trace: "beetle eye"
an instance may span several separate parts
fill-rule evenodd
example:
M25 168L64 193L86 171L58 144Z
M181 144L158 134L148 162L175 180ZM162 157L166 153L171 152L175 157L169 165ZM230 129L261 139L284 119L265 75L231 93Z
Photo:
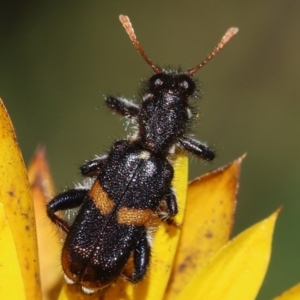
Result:
M183 81L179 83L179 86L184 89L187 90L189 87L189 85L187 81Z
M163 85L163 81L162 80L158 78L158 79L155 80L154 85L157 86L162 86Z

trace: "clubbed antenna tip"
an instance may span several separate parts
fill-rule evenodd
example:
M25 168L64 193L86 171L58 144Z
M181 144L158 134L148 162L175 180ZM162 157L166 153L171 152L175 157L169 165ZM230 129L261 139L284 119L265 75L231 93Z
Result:
M232 27L228 29L225 34L222 38L220 42L218 44L208 56L199 64L195 67L187 71L187 75L190 76L194 75L197 71L205 65L223 48L225 44L227 44L232 37L237 34L237 33L239 29L235 27Z
M119 18L119 19L132 42L137 50L145 60L157 74L162 72L162 69L155 65L145 53L138 41L134 32L134 30L130 21L129 17L124 15L120 15Z

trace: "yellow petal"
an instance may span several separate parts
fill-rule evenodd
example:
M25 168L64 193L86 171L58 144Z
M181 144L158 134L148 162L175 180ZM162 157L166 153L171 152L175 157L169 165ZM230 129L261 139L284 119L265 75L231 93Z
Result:
M58 300L82 300L86 299L90 300L97 299L102 299L98 296L100 295L87 295L83 293L79 287L73 285L69 285L66 283L64 283L62 289L58 298Z
M276 219L279 212L279 210L268 218L256 224L243 232L230 242L223 247L201 271L197 273L191 282L185 288L178 298L178 300L189 299L211 299L234 300L251 300L255 299L263 280L270 260L272 236Z
M24 291L24 285L16 251L13 237L12 233L11 228L4 210L3 204L0 202L0 243L1 247L0 264L1 265L0 270L0 299L16 299L21 300L26 298Z
M179 238L181 233L180 229L174 226L161 223L154 236L154 241L152 251L150 267L144 280L136 285L129 284L126 282L119 280L115 287L108 290L104 299L153 299L157 300L162 299L168 282ZM173 183L176 192L179 208L179 212L175 219L177 224L182 224L185 206L187 184L188 164L186 155L179 155L174 164L175 170L175 176Z
M174 299L194 276L195 272L201 269L207 262L222 246L228 242L231 233L234 217L240 167L243 156L232 163L224 167L193 180L189 185L187 195L187 202L185 218L176 257L174 264L171 281L170 281L167 294L164 299Z
M276 300L299 300L300 298L300 283L298 283L298 284L294 286L288 290L283 293L279 296L273 299Z
M24 286L26 299L41 299L41 293L38 260L38 256L35 225L34 212L32 197L29 187L27 172L19 148L11 121L1 99L0 100L0 174L0 198L4 207L12 232L22 275L24 279Z
M36 219L38 246L40 262L41 280L43 296L43 300L52 299L57 299L62 283L62 272L60 262L61 250L62 246L60 234L57 227L47 218L46 211L46 204L54 196L54 190L53 181L49 170L48 163L46 159L44 147L39 147L34 156L28 168L28 176L33 196Z

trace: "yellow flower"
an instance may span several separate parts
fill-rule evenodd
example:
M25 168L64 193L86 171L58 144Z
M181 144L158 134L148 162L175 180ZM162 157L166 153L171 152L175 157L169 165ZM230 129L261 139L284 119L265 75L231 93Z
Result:
M37 245L33 203L26 170L16 139L11 121L1 100L0 107L0 190L1 231L0 240L1 249L0 260L0 299L41 299L41 293Z
M264 278L270 258L273 229L279 210L264 220L249 228L233 239L229 240L233 224L235 209L241 158L222 168L196 179L190 183L187 191L187 158L180 154L175 164L176 172L174 183L179 202L180 213L175 218L176 223L181 224L180 228L162 223L154 235L151 265L144 280L136 285L126 283L122 277L103 294L85 295L75 286L70 287L63 283L59 254L61 247L60 234L47 218L45 212L45 203L54 190L43 149L38 150L29 168L28 177L11 122L2 102L0 106L0 267L0 299L124 299L156 299L211 299L240 300L255 299ZM298 285L275 299L277 300L300 299L300 286ZM36 213L36 220L34 216L34 208Z

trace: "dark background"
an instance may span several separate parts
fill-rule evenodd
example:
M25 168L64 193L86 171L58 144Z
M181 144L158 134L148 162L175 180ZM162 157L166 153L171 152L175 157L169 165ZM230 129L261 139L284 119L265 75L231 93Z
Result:
M137 93L140 79L151 76L151 70L136 52L118 20L119 13L129 15L142 46L154 62L162 65L181 66L185 69L196 66L212 49L230 26L239 26L240 32L210 64L197 73L206 95L199 102L201 117L195 132L196 138L206 141L217 149L218 156L214 163L206 165L195 159L191 159L191 178L229 162L247 151L247 157L243 165L235 228L235 234L269 215L281 205L285 206L276 227L272 260L266 279L258 299L269 299L300 281L300 241L299 162L300 146L299 137L300 83L299 79L300 57L300 1L159 1L153 0L148 2L136 1L73 1L63 5L60 1L43 2L25 1L0 1L0 93L11 115L26 162L28 163L39 143L45 145L57 187L61 189L79 179L78 167L84 160L103 153L115 139L126 136L123 123L103 106L103 94L114 93L130 98Z

